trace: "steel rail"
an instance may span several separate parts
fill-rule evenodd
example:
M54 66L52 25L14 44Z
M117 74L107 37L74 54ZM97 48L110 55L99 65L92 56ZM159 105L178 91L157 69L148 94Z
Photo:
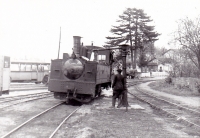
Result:
M185 107L180 105L166 100L157 96L153 95L151 95L147 93L142 90L140 90L137 86L136 88L137 90L143 93L145 93L145 94L158 99L168 103L172 105L176 106L180 108L185 109L192 112L199 114L200 114L200 111L195 110L193 109L189 109L191 108Z
M146 92L144 92L144 90L139 89L136 85L143 83L142 81L134 83L133 82L129 82L129 84L132 84L128 86L135 86L135 88L139 91L143 93L145 93L145 94L150 96L161 100L176 106L181 108L186 109L192 112L200 114L200 111L194 110L187 107L182 106L175 103L170 102L162 98L158 97L154 95L151 95ZM150 80L149 81L145 81L143 82L156 81L154 80ZM131 92L130 94L132 94Z
M3 100L1 101L0 102L1 103L3 103L12 101L21 99L26 98L28 98L32 96L44 95L45 94L50 94L50 92L39 92L41 93L28 94L24 95L20 95L16 96L6 97L0 98L0 100Z
M180 116L175 114L160 107L148 101L143 98L139 97L136 95L129 92L129 94L133 95L134 96L138 99L143 101L147 103L151 106L155 108L156 109L162 110L163 111L169 115L173 116L177 118L177 120L181 120L200 129L200 125L196 124L195 123L190 121L185 118L183 118ZM186 107L181 106L171 102L165 100L156 96L154 96L150 95L145 92L141 90L140 90L136 87L137 90L147 95L157 99L162 100L170 104L178 107L179 108L185 109L189 111L193 111L192 112L200 114L200 112L195 110L190 109Z
M80 106L79 108L75 109L72 113L65 118L55 130L50 136L49 138L53 138L53 137L59 129L64 123L65 121L66 123L66 120L70 118L75 112L81 108Z
M52 94L49 94L49 95L42 97L40 97L38 96L42 96L41 95L37 96L31 98L34 98L33 99L22 101L18 102L18 103L11 104L6 106L0 107L0 109L4 109L4 108L8 107L22 103L27 102L28 102L40 99L47 98L52 96ZM38 97L39 97L40 98L36 98ZM30 97L28 97L30 98L32 97ZM19 98L18 100L20 100ZM25 98L24 97L24 99L25 99ZM16 99L16 101L17 101L17 100Z
M13 133L17 131L17 130L21 128L28 123L34 119L38 117L52 109L64 103L65 102L60 102L60 103L53 106L38 114L26 121L20 125L9 132L1 137L1 138L5 138L9 136Z

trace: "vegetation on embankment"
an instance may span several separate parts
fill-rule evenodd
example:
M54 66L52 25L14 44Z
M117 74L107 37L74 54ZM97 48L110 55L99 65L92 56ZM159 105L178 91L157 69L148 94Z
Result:
M161 91L172 94L180 96L200 96L200 80L196 78L188 78L181 77L177 78L172 78L172 82L171 83L167 83L166 80L161 80L150 83L149 86L153 89L160 91Z

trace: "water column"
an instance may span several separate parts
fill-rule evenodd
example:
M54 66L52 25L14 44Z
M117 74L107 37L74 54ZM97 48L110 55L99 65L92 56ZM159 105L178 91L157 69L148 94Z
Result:
M122 45L118 45L121 47L122 53L123 68L122 72L123 70L124 81L125 85L124 92L122 99L122 105L126 107L126 113L128 110L128 104L129 106L128 101L127 93L128 91L126 81L126 63L127 49L129 46L129 45L124 44Z

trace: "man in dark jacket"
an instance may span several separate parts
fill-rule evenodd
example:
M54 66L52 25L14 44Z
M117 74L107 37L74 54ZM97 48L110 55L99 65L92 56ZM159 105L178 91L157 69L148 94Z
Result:
M121 74L122 70L120 69L117 70L118 74L115 75L113 81L112 85L113 91L112 104L112 108L115 108L116 97L117 98L119 99L121 94L123 93L124 89L124 78Z

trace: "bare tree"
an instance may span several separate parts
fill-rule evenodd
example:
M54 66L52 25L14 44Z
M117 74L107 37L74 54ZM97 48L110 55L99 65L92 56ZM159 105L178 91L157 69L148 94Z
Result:
M195 66L191 61L186 55L187 55L185 50L181 48L179 49L171 49L167 50L163 48L164 49L157 49L155 53L160 56L157 56L158 61L163 64L170 64L172 66L172 70L171 75L173 75L175 77L192 77L197 76L198 72L197 68Z
M199 17L193 20L188 18L182 19L178 22L178 29L175 33L175 41L179 43L181 45L181 49L185 52L184 53L183 55L191 60L191 61L198 69L200 72L200 15Z

